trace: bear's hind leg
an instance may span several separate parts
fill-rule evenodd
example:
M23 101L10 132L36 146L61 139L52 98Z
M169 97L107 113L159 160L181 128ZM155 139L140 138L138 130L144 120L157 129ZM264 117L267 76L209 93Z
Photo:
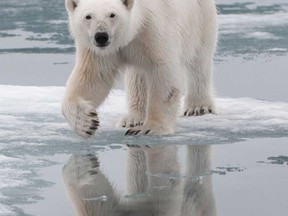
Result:
M216 109L214 104L213 87L212 79L213 79L212 73L213 65L213 57L201 56L196 56L192 62L186 65L187 71L185 100L184 103L184 116L195 116L202 115L210 113L212 114L216 114Z
M127 131L125 135L150 134L159 135L173 134L178 109L181 89L180 80L179 74L174 72L179 70L181 74L181 68L177 68L177 64L168 65L163 64L155 66L149 71L145 75L148 92L146 113L146 117L143 125L132 128Z
M142 73L140 73L133 68L129 68L125 73L125 81L127 97L128 114L126 115L119 121L118 126L121 127L125 127L127 128L132 127L139 126L143 125L146 113L146 104L147 90L145 78Z

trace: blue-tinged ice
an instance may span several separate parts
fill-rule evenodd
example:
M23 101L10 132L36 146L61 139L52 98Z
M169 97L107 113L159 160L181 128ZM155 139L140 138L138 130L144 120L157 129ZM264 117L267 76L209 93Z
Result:
M126 129L115 127L116 123L122 116L126 114L125 92L121 90L114 90L103 105L98 109L101 126L94 139L89 140L85 140L77 136L69 127L65 119L61 114L61 101L64 91L64 87L31 87L9 86L0 86L0 136L0 150L10 149L14 148L14 151L28 152L33 155L39 155L45 148L45 152L69 153L73 152L73 147L77 147L77 152L81 145L98 147L105 146L111 148L119 148L119 144L146 144L151 145L164 143L179 144L187 144L191 143L206 144L229 143L241 140L246 138L269 137L279 137L288 135L288 103L263 101L249 98L218 98L216 102L218 109L218 115L208 115L196 117L181 117L180 113L177 121L176 134L159 138L154 136L148 137L143 136L135 137L124 137Z

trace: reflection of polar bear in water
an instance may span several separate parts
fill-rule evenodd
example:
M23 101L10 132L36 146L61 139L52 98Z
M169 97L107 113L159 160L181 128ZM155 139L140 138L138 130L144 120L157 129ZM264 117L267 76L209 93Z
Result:
M212 187L212 180L210 174L210 146L187 146L187 160L185 177L180 179L180 166L177 155L177 150L175 146L165 146L167 147L139 148L129 148L127 159L127 191L129 195L122 197L112 186L108 178L101 172L98 159L94 155L79 156L73 155L63 169L63 177L66 189L72 202L74 205L79 216L141 216L216 216L216 210Z
M147 134L166 134L173 133L181 93L184 80L186 84L184 111L184 116L201 115L207 113L215 113L212 89L212 61L217 39L217 14L214 0L100 0L66 0L66 6L69 16L71 32L75 40L76 48L76 64L67 84L67 88L61 110L72 128L80 135L84 137L89 137L93 136L99 125L98 115L95 111L105 99L112 88L115 78L119 71L126 70L126 78L128 101L128 114L118 123L123 127L131 127L126 135Z

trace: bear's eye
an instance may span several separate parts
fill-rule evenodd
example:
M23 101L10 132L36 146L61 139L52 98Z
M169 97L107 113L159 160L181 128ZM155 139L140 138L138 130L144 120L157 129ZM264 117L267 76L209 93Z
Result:
M89 16L88 14L85 18L85 19L90 20L91 18L90 14Z
M113 14L112 12L110 15L110 18L114 18L115 16L114 12Z

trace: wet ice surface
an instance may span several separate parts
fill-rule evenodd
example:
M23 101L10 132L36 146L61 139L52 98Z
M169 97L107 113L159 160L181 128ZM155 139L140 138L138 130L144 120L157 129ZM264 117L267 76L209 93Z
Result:
M126 130L114 128L115 123L125 114L124 91L114 90L106 102L99 110L101 126L95 139L86 141L78 137L70 129L60 113L60 103L65 87L30 87L35 86L63 86L74 64L74 47L68 33L66 12L63 1L29 0L25 1L13 0L2 0L0 4L0 137L0 216L20 215L46 216L57 215L75 215L75 202L69 202L68 195L72 193L82 200L88 202L97 209L97 204L102 202L109 205L115 196L115 212L136 215L135 207L150 216L160 203L164 213L170 215L184 214L201 210L201 198L207 198L205 209L210 209L213 216L215 207L219 215L256 215L267 216L273 215L286 216L288 211L287 202L288 174L288 96L287 92L288 14L287 0L265 0L250 2L243 0L217 0L220 16L220 33L218 50L215 59L215 86L217 90L217 104L220 114L189 118L178 117L176 134L164 137L124 137ZM91 195L79 189L76 193L68 189L67 173L62 176L62 169L65 164L69 174L79 170L82 174L77 181L72 182L73 186L86 185ZM151 165L141 175L127 169L133 152L140 155L138 162L145 167L146 162ZM150 179L150 184L135 191L130 185L141 182ZM94 154L100 162L100 168L94 162L92 169L86 170ZM98 181L94 191L90 189L102 172L108 178ZM172 161L179 166L164 167ZM153 165L151 157L160 162ZM78 163L73 163L73 158L79 158ZM73 176L68 175L69 180L73 181ZM118 198L112 192L117 190ZM10 85L26 85L27 87ZM204 161L206 166L200 166ZM191 172L186 172L187 166ZM128 176L133 179L130 183ZM151 205L151 200L156 201ZM114 187L110 188L110 182Z
M149 151L153 155L160 147L162 153L176 145L183 149L185 145L231 144L250 138L279 137L286 137L288 133L288 103L263 101L247 98L221 98L217 99L219 115L210 115L189 118L179 117L177 123L177 129L175 135L160 137L124 137L125 129L120 129L113 127L125 112L125 93L121 90L114 90L105 103L99 110L101 128L98 132L96 138L91 140L84 140L76 136L70 129L60 113L60 101L64 91L64 87L40 87L0 86L0 117L1 121L0 130L0 150L1 154L0 177L1 207L3 212L17 212L17 215L25 215L29 212L33 215L40 215L38 211L42 205L55 205L49 197L49 192L61 184L61 168L71 154L96 154L103 155L104 172L108 170L108 175L114 175L113 184L125 184L123 179L125 171L124 166L126 162L124 155L129 153L128 149L139 149L144 148L144 152ZM226 163L216 163L212 171L209 167L208 174L211 170L214 175L237 175L241 174L240 178L245 178L246 173L256 166L263 167L267 176L271 172L276 172L274 176L278 176L276 181L281 181L288 178L276 167L269 167L272 161L283 161L283 169L287 169L288 139L271 139L271 144L262 145L261 141L250 141L251 145L242 144L212 147L219 150L221 155L219 161L223 157ZM56 195L67 205L62 205L58 208L49 210L49 215L69 215L72 211L67 202L63 188L60 196ZM145 174L156 178L173 179L175 175L164 173L152 173L148 170ZM220 196L220 203L224 199L223 192L227 186L216 184L216 197ZM185 174L178 173L176 181L185 181ZM141 191L138 195L153 196L154 192ZM88 197L87 202L98 202L98 195L94 197ZM124 199L128 199L130 195L122 188ZM163 185L153 186L160 190L164 190L167 185ZM193 174L190 178L200 181L199 176ZM246 158L252 159L253 163L246 165ZM250 184L250 190L254 190L255 181ZM107 196L111 196L104 191L99 196ZM263 148L270 149L263 154ZM183 189L177 187L177 193ZM246 183L251 177L246 176ZM54 178L46 177L47 173ZM81 163L75 168L80 169ZM182 154L181 161L186 155ZM258 148L260 153L255 153ZM243 186L243 191L248 189ZM55 210L59 213L52 214ZM58 177L54 179L56 172ZM255 206L255 212L259 211ZM239 178L238 184L242 183ZM189 165L184 163L183 167ZM114 167L114 163L119 165ZM256 200L258 195L254 195ZM236 155L239 159L235 160Z
M176 135L164 136L160 140L158 136L144 137L141 136L134 139L130 137L124 137L126 129L116 129L114 125L126 114L125 92L121 90L113 90L106 101L99 109L101 127L97 134L97 139L92 141L84 141L88 145L130 144L139 143L137 144L156 143L169 143L173 144L177 141L187 145L192 140L200 144L207 144L226 143L240 141L246 138L269 137L281 137L288 134L288 103L282 102L272 102L264 101L248 98L219 98L217 101L219 115L208 115L192 118L179 117L177 123ZM41 142L54 142L59 146L58 142L71 142L77 145L83 141L72 132L65 121L60 112L60 105L62 96L64 91L64 87L32 87L10 86L0 86L0 103L2 106L0 111L2 123L0 136L1 140L11 143L28 142L30 147ZM41 146L32 150L36 153L40 153ZM44 144L43 148L48 147Z

